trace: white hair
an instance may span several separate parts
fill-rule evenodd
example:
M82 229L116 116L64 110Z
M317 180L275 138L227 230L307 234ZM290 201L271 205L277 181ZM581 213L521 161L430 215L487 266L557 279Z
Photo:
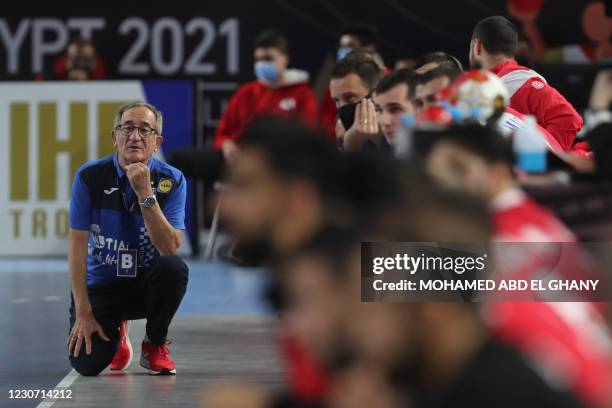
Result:
M123 114L127 111L131 109L139 107L143 107L149 109L155 115L156 119L156 131L158 135L162 135L163 118L162 113L154 106L150 104L143 101L136 101L122 106L118 111L114 119L114 129L121 125L121 119Z

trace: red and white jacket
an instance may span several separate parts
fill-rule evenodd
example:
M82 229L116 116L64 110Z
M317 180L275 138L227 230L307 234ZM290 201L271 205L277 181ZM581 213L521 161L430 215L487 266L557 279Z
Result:
M220 149L226 140L239 141L242 133L246 126L258 115L271 114L295 117L311 127L316 127L318 120L317 104L315 96L308 83L309 77L307 72L292 69L286 71L284 83L278 87L272 88L267 84L258 80L252 81L242 85L232 97L227 107L222 115L215 134L214 147Z
M608 406L612 399L612 342L609 330L596 304L585 302L492 302L483 304L482 312L484 319L494 336L516 347L526 355L543 378L550 383L569 389L589 406ZM576 238L553 213L537 204L517 187L501 193L491 201L491 207L494 229L494 241L501 242L576 242ZM524 265L532 264L530 271L517 264L512 266L513 278L528 279L538 272L538 265L533 263L533 251L537 251L537 245L524 255Z
M495 73L507 87L510 97L510 107L523 114L533 115L536 119L538 124L548 131L565 151L571 151L577 134L583 124L583 120L573 107L556 89L549 85L543 77L533 70L519 65L516 61L510 60L491 68L491 72Z

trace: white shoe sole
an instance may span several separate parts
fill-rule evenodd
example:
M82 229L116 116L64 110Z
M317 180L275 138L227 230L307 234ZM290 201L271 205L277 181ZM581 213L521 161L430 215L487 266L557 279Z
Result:
M145 368L145 369L149 370L149 375L161 376L164 375L176 375L176 369L170 370L165 369L161 371L155 371L151 369L148 360L144 359L141 355L140 362L141 367Z
M133 350L129 337L129 322L127 322L126 325L126 331L125 336L130 356L127 362L123 367L117 368L111 368L111 371L119 371L124 370L129 366L133 359Z

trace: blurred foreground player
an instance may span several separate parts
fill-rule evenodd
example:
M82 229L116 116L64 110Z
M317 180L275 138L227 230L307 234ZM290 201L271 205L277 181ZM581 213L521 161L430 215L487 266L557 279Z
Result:
M176 373L175 365L169 354L167 335L169 325L185 293L188 279L188 267L175 254L181 242L181 230L185 228L186 181L180 171L152 157L163 142L161 113L151 105L139 102L123 106L116 114L112 139L118 153L83 165L75 175L70 210L69 263L72 286L72 303L70 309L70 333L67 341L70 362L76 371L85 376L96 376L108 366L112 369L125 369L132 359L132 350L127 334L127 320L147 318L146 335L142 343L141 365L153 375L172 375Z
M611 385L612 381L612 339L597 305L587 302L523 302L483 302L482 307L489 328L495 336L520 349L545 372L554 373L553 379L558 389L568 389L590 407L607 407L612 401ZM447 129L434 145L427 159L428 172L443 186L479 196L488 202L493 225L493 240L501 242L554 243L549 248L576 241L574 235L553 213L539 205L520 189L512 174L512 148L509 140L502 137L496 130L474 125ZM497 265L508 277L532 279L547 268L544 245L522 246L522 251L510 258L501 251L497 253ZM555 273L576 273L581 263L566 250L563 261L554 267Z

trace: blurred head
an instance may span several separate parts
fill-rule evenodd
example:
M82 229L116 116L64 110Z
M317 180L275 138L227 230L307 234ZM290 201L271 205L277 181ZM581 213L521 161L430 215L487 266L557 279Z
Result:
M469 343L471 336L478 336L481 330L476 309L471 305L447 302L397 303L388 302L354 303L353 310L349 315L348 339L357 357L370 366L386 367L393 374L400 370L404 380L413 383L422 381L425 375L434 375L434 369L426 373L423 369L435 364L436 355L444 354L448 344ZM422 242L483 242L489 240L491 228L486 205L481 201L471 196L438 188L426 176L415 172L416 168L407 163L404 169L406 181L402 194L396 200L396 208L389 212L390 222L383 224L375 236L377 241Z
M285 36L281 33L275 30L266 30L257 35L254 46L255 75L260 80L273 83L282 78L283 73L286 71L289 61L289 51L288 42Z
M361 231L368 234L377 228L381 218L386 216L390 209L397 205L397 198L401 194L404 180L408 178L401 166L403 161L388 156L366 151L344 153L340 176L342 192L347 209L343 212L349 215L350 223Z
M231 187L223 196L222 216L231 231L246 247L252 245L265 251L272 250L276 253L291 252L308 240L327 221L328 211L335 196L337 186L334 167L338 161L338 152L319 134L294 121L278 117L257 119L245 132L241 149L241 158L231 169L229 176Z
M438 183L430 175L425 173L426 169L415 160L403 164L400 192L378 223L378 229L374 235L382 237L378 240L421 242L484 242L490 238L491 229L487 206L484 199L457 189L450 189ZM424 131L423 136L418 129L414 136L436 138L433 132ZM411 214L410 218L404 215Z
M394 72L382 78L377 87L373 98L380 121L383 133L388 142L393 145L395 141L395 133L401 122L403 115L412 115L416 112L413 102L416 75L413 70L407 69L394 71Z
M359 48L375 52L377 39L377 33L376 28L366 24L352 23L343 27L340 33L338 44L338 53L337 57L338 61L344 58L352 51Z
M72 80L86 80L90 79L96 67L97 61L96 52L90 40L78 39L72 41L69 45L66 54L67 79Z
M419 113L424 108L431 105L436 105L440 103L440 101L438 93L449 86L449 85L463 72L456 67L451 67L444 65L429 71L424 74L417 76L416 80L415 95L414 101L416 109Z
M517 47L518 39L518 32L513 23L503 16L491 16L480 21L476 26L473 32L470 44L469 59L471 68L481 69L489 69L498 64L501 59L509 59L513 58Z
M486 200L490 200L496 195L513 184L513 176L512 172L513 154L511 140L503 137L495 128L482 126L478 124L467 124L450 127L437 135L437 140L429 152L427 159L427 169L430 175L442 185L453 190L476 195Z
M152 105L144 102L136 102L125 105L119 109L115 117L112 135L113 146L117 149L120 162L123 165L139 162L146 162L157 150L161 145L163 141L162 132L163 118L161 112Z
M429 52L422 55L415 61L413 68L417 74L421 75L439 67L445 67L449 69L457 69L460 71L464 70L460 61L455 57L447 53L439 51L435 51L433 52Z
M353 53L337 63L332 73L332 78L330 84L330 90L331 96L338 108L348 104L356 103L368 95L376 86L382 75L382 70L372 57L365 53Z
M283 275L283 287L287 301L286 318L294 333L298 335L321 363L331 368L350 352L345 342L348 316L354 304L360 301L359 284L360 273L358 267L360 260L358 235L348 230L328 228L316 236L295 256L286 264Z

